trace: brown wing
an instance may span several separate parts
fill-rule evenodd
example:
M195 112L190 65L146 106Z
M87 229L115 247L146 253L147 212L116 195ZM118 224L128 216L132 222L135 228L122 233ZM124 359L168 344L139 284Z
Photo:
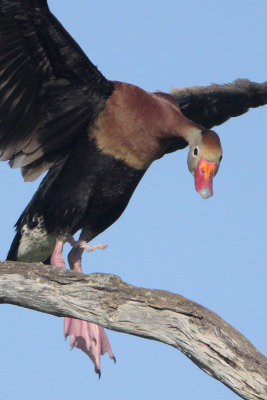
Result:
M22 167L22 173L26 180L34 180L43 172L57 161L66 157L73 141L90 125L105 106L105 101L113 90L113 83L105 79L53 15L49 11L46 0L0 0L0 160L9 160L12 167Z
M170 93L179 105L180 109L186 117L199 124L209 129L216 125L220 125L230 118L244 114L251 108L261 106L267 103L267 82L261 83L250 82L248 79L238 79L231 83L223 85L213 84L206 87L197 87L173 89Z

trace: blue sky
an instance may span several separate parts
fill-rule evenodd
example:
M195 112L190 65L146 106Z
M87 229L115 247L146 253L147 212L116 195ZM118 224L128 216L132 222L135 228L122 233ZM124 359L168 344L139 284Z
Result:
M224 151L223 163L214 183L214 197L205 201L194 191L193 179L186 166L187 149L174 153L154 163L144 177L122 217L110 228L97 238L96 242L109 242L108 250L85 254L83 262L85 272L104 272L117 274L125 281L138 286L169 290L183 295L213 310L246 336L261 351L266 353L266 322L263 311L266 307L266 183L267 120L266 108L259 108L215 128L220 135ZM266 20L267 2L262 0L172 1L145 0L141 1L91 1L79 0L57 1L49 1L52 11L75 38L90 58L108 78L133 83L149 91L159 89L166 92L173 87L227 83L239 77L261 82L266 80L267 54L266 43L267 31ZM62 319L12 306L2 305L0 338L1 370L0 378L1 398L8 400L78 399L100 398L132 399L231 400L239 398L220 383L207 376L178 351L166 345L114 332L108 332L117 361L116 366L106 355L102 361L102 377L99 381L88 358L78 350L70 351L62 335ZM13 236L13 226L40 182L24 183L18 170L12 170L4 163L0 167L1 191L1 231L0 254L4 260Z

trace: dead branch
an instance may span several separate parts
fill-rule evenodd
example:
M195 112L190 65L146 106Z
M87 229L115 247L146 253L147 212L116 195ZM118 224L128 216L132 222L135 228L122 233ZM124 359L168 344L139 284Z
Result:
M17 262L0 262L0 303L8 303L32 309L61 317L67 316L81 319L97 323L109 329L159 341L175 347L184 353L188 357L200 368L214 378L220 381L245 400L267 400L267 360L247 339L217 315L204 307L179 295L164 291L147 289L135 287L124 282L117 276L105 274L93 274L87 275L37 263L30 264Z

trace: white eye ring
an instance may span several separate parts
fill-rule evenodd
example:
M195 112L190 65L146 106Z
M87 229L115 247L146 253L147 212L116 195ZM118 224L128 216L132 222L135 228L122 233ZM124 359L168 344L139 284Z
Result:
M197 145L193 150L193 156L196 157L197 157L199 151L199 147Z

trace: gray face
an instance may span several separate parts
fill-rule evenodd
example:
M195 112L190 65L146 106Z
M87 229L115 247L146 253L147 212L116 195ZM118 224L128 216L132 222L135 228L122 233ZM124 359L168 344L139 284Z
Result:
M219 139L216 133L211 132L200 136L195 138L190 144L187 162L188 162L188 167L190 171L194 176L195 185L196 191L200 194L203 199L207 199L213 195L213 177L217 174L220 164L222 157L222 150Z
M216 163L216 168L214 172L214 177L218 171L222 157L222 150L219 139L218 135L214 132L211 131L205 135L201 135L195 138L193 142L190 144L188 156L187 160L188 166L189 171L194 175L196 169L198 165L200 160L204 160L211 163ZM212 138L215 137L215 140Z

